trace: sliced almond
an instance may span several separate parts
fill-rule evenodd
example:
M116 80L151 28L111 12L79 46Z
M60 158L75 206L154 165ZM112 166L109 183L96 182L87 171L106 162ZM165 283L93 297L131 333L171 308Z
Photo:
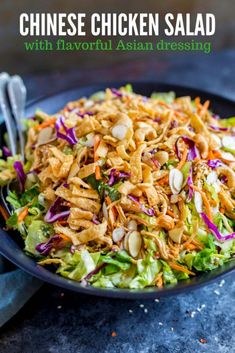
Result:
M211 171L207 177L206 182L210 185L212 185L217 182L218 178L217 173L214 171L212 171L212 173Z
M221 155L222 159L231 162L229 161L234 162L235 160L235 158L233 154L229 152L222 152Z
M123 241L123 245L125 250L129 252L129 239L130 233L127 233L124 238Z
M184 231L184 226L182 222L179 223L177 227L173 229L168 232L170 238L175 242L180 244L181 243L181 239Z
M114 229L112 233L112 237L114 242L116 243L120 241L124 237L125 233L125 231L123 227L119 227L115 229Z
M212 133L211 135L213 140L216 142L217 146L215 149L217 150L222 146L221 139L217 135Z
M173 194L178 194L180 191L182 187L183 181L183 173L179 170L175 168L174 168L170 170L169 177L169 183L171 190Z
M169 159L169 154L165 151L159 151L154 154L154 158L156 158L156 159L160 164L161 166L165 164Z
M132 231L129 236L128 240L129 252L132 257L137 257L140 251L142 243L142 239L140 233L137 231Z
M103 202L102 208L103 214L105 219L108 220L108 213L107 206L105 202Z
M235 138L231 136L223 136L222 141L223 148L224 146L225 148L235 150Z
M132 221L129 221L128 225L128 229L131 231L136 231L137 229L137 222L134 220L130 220Z
M125 139L126 136L128 131L128 127L124 125L120 124L121 125L115 125L112 129L112 136L116 138L121 141L121 140Z
M194 202L196 209L198 213L202 213L203 211L203 203L201 194L199 192L195 191L194 196Z
M54 134L53 133L53 128L51 127L45 127L44 129L40 130L37 141L37 147L48 143L54 141L56 138Z
M89 108L94 105L94 101L92 100L86 100L85 104L84 102L84 107L87 108Z

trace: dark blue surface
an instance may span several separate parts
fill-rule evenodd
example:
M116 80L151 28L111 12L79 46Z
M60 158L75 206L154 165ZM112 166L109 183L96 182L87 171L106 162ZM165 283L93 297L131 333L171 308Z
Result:
M219 281L214 284L189 293L167 298L162 298L159 302L138 300L134 301L96 298L87 297L58 289L46 284L11 321L7 323L0 336L0 353L76 353L95 352L158 353L233 353L235 349L234 321L235 313L235 289L234 276L230 276L225 279L225 283ZM28 76L26 82L30 90L30 98L79 84L88 84L96 81L110 81L124 78L127 80L148 79L191 86L209 90L235 100L235 52L231 52L208 55L181 55L160 61L141 61L99 70L77 71L38 76ZM112 331L116 331L117 337L112 337ZM201 343L199 339L206 339L206 343Z

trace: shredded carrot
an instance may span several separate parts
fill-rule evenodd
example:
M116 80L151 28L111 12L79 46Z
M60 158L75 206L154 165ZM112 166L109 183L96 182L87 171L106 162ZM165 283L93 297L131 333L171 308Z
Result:
M196 97L195 100L195 105L198 107L202 106L201 105L200 101L200 97Z
M182 157L178 165L177 164L177 169L181 169L185 163L187 159L188 152L188 148L187 150L186 146L183 152Z
M195 273L191 271L190 271L186 268L185 267L178 264L172 262L168 262L169 266L174 269L187 274L190 275L195 275Z
M173 211L169 210L168 209L166 213L170 216L174 218L178 218L177 217L174 213Z
M210 199L210 203L212 207L216 207L217 206L217 202L213 199Z
M207 99L203 105L203 108L207 110L209 107L210 103L209 99L208 101Z
M105 199L106 202L109 206L112 202L109 196L108 195Z
M60 220L56 222L60 225L66 225L68 222L65 220Z
M99 159L96 153L98 147L100 143L100 139L98 135L95 135L94 140L94 162L95 162Z
M211 149L208 153L208 158L207 156L208 160L216 158L214 156L214 154L212 150Z
M96 180L98 180L102 179L101 175L100 166L97 165L95 168L95 176Z
M221 152L219 151L213 151L214 157L215 158L222 158Z
M195 250L197 248L195 244L189 243L187 245L186 243L184 247L188 250Z
M163 278L162 273L159 273L157 276L156 280L155 283L156 281L156 285L158 288L162 288L163 286Z
M9 215L7 211L4 207L0 205L0 212L3 217L5 221L9 218Z
M194 185L191 185L191 186L194 190L199 192L201 194L203 202L206 208L208 217L211 221L212 219L212 215L210 205L206 195L201 189Z
M168 183L169 179L168 175L165 176L158 181L158 185L164 185Z
M40 130L46 127L54 125L57 119L55 118L57 117L53 117L53 118L47 120L38 125L37 124L34 128L36 129L34 130Z
M205 248L203 247L205 247L203 243L196 239L193 239L192 242L194 245L197 245L195 246L201 250Z
M219 210L223 215L225 211L225 209L221 207Z
M67 236L61 233L59 235L62 239L63 237L63 240L70 242L71 242L71 239Z
M19 213L18 218L18 223L22 222L27 215L28 215L28 211L29 211L27 207L23 209L23 211Z

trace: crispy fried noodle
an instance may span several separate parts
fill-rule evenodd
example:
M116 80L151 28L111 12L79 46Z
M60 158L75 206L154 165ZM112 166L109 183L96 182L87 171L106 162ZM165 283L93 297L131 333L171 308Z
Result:
M34 119L26 119L27 133L27 144L25 150L26 163L21 161L19 156L9 156L9 150L4 146L0 167L1 185L17 177L20 190L12 189L7 199L12 206L12 213L8 216L2 209L8 227L16 229L21 233L25 243L25 250L30 256L34 256L40 265L46 266L63 276L95 287L143 288L149 286L164 286L216 268L233 259L235 252L235 117L222 119L210 110L209 101L201 102L200 98L181 97L176 98L174 93L154 93L148 98L133 92L131 85L116 89L107 89L88 98L69 103L57 114L49 115L37 110Z

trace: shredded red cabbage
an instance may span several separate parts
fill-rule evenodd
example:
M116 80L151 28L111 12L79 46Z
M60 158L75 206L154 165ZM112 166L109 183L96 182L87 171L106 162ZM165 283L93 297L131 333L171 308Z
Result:
M171 130L172 129L178 126L178 121L177 120L173 120L170 125Z
M208 160L208 161L207 163L210 168L214 169L218 167L223 165L224 164L220 161L222 160L216 159L212 160Z
M3 155L6 157L8 157L12 156L12 154L10 150L7 148L9 147L3 146L2 151L3 151Z
M226 184L228 182L228 178L224 175L220 178L221 183Z
M151 159L151 160L154 164L156 168L160 168L161 166L161 164L154 158Z
M111 91L114 95L118 97L122 97L123 95L119 90L115 88L111 88Z
M209 125L209 127L215 131L227 131L230 129L225 127L220 127L213 125Z
M219 120L220 118L221 117L217 114L212 114L212 116L215 120Z
M94 113L90 111L87 111L83 113L78 112L80 113L78 113L76 114L82 118L84 118L85 115L89 115L90 116L94 115Z
M192 168L191 166L187 180L187 184L189 188L189 194L188 192L187 202L190 202L193 196L194 190L193 192L192 184L193 186L192 173Z
M155 214L155 212L153 208L146 208L145 205L142 204L139 200L139 198L132 195L128 195L128 198L137 203L139 206L142 212L149 216L154 216Z
M235 232L232 233L224 236L224 235L221 234L215 224L210 221L206 214L202 212L201 215L202 218L204 222L210 231L212 231L216 238L220 241L224 241L228 240L233 239L235 238Z
M159 117L155 118L152 120L155 122L161 122L161 118Z
M107 263L102 263L101 265L97 266L94 270L87 274L84 278L85 281L89 279L94 275L97 274L100 270L106 266L107 266Z
M78 140L75 133L75 129L73 128L67 128L64 122L64 118L62 117L61 117L56 121L55 125L56 133L57 138L60 138L65 140L71 145L76 145L78 141ZM65 132L65 134L60 132L60 128L62 127Z
M59 235L55 235L52 237L46 242L38 244L35 248L40 254L45 256L49 254L52 248L58 247L57 246L58 244L62 239Z
M195 145L194 141L189 138L189 137L183 135L179 137L178 137L176 141L175 146L176 154L179 160L181 159L181 154L179 148L179 142L181 138L188 146L189 148L188 156L187 157L187 161L191 161L195 159L195 158L199 156L199 153Z
M61 203L61 199L59 196L51 206L47 212L44 218L45 222L50 223L52 223L56 221L64 218L69 216L70 212L69 210L62 210Z
M100 224L99 220L97 219L97 215L94 214L92 218L92 223L96 224L96 225Z
M130 173L123 172L119 171L116 169L111 169L110 174L110 178L108 184L110 186L112 186L121 179L129 178L130 177Z
M19 183L21 193L22 192L24 191L25 183L26 179L26 175L23 169L23 164L19 161L15 161L13 165L14 168L16 172L18 181Z
M76 247L73 245L71 245L70 249L70 253L73 254L75 253Z

